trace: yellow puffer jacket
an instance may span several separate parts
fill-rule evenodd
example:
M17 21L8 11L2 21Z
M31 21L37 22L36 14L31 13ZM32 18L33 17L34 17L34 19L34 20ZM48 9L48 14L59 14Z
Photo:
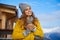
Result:
M45 37L44 36L42 29L38 20L37 19L34 23L36 26L36 31L34 32L29 33L31 34L27 34L29 35L25 37L23 34L24 30L25 32L23 21L19 19L18 19L16 23L14 30L13 28L12 39L13 39L26 40L34 40L34 35L37 35L41 37Z

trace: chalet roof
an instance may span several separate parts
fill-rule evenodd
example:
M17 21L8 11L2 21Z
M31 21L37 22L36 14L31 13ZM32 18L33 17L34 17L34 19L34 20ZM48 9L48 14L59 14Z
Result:
M16 10L16 6L5 4L0 3L0 8L5 8L9 9Z
M1 13L5 13L6 14L8 19L15 17L15 16L18 17L18 15L17 11L18 11L16 7L17 6L5 4L0 3L0 13L1 11L0 15Z

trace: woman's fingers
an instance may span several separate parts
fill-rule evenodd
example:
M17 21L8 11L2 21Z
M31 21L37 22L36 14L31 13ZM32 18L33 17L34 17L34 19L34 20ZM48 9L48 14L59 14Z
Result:
M34 29L35 28L33 24L29 24L25 27L28 28L30 30Z

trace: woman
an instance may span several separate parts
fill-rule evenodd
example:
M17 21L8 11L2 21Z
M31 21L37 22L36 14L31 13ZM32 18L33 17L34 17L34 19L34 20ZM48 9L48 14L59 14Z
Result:
M37 40L35 39L39 40L37 39L42 39L44 36L43 32L38 19L35 17L32 11L30 6L27 4L23 3L22 2L19 6L22 12L22 14L20 18L16 21L16 24L12 34L12 38L14 39L25 40Z

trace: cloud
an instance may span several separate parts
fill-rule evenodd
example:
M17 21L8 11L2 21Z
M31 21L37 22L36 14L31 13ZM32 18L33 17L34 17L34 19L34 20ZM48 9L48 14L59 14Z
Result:
M56 27L52 28L43 28L43 32L45 33L49 33L56 32L60 33L60 27Z
M56 26L60 26L60 10L58 10L48 13L39 13L41 14L37 13L36 16L40 21L42 27L44 28L48 28Z
M55 11L50 13L46 13L42 14L44 13L38 14L37 14L39 19L44 22L46 21L47 22L52 22L58 20L60 20L60 10Z
M60 3L58 3L57 6L60 6Z

